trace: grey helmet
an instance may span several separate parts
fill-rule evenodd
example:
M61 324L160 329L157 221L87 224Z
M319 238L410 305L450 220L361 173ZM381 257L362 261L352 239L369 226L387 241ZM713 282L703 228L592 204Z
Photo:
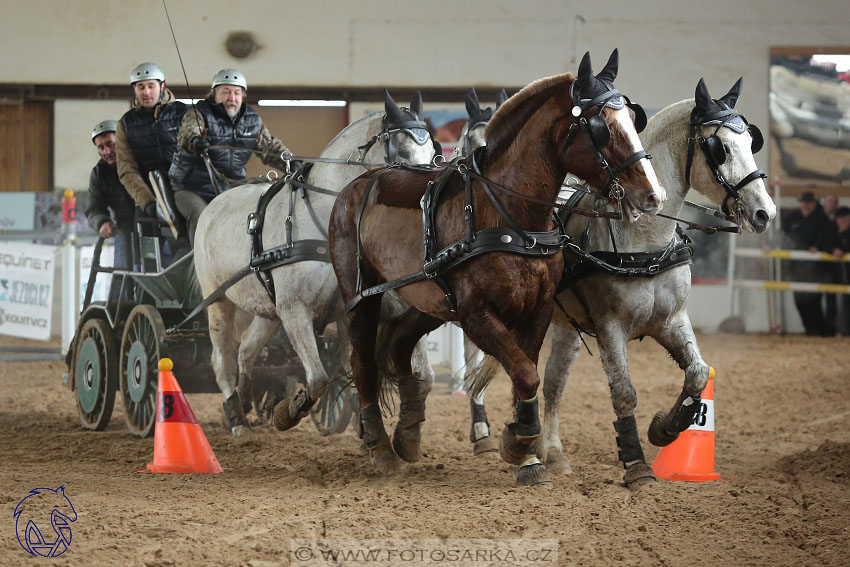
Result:
M138 65L133 69L130 75L130 84L131 86L137 82L145 80L158 80L161 82L165 82L165 76L163 71L157 64L150 62L146 62Z
M211 88L213 89L220 85L233 85L241 87L247 91L247 82L244 75L239 71L235 69L226 68L217 72L213 78Z
M91 136L92 142L94 143L96 137L104 133L113 132L117 131L117 120L105 120L100 122L93 128Z

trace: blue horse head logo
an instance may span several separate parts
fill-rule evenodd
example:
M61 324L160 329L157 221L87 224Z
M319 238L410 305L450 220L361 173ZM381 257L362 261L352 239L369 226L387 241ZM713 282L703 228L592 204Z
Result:
M31 555L43 557L58 557L68 550L72 538L71 523L77 521L77 514L71 502L65 494L65 485L55 489L38 488L31 490L17 505L13 514L16 526L16 534L19 544ZM43 533L38 523L45 527L48 522L54 533Z

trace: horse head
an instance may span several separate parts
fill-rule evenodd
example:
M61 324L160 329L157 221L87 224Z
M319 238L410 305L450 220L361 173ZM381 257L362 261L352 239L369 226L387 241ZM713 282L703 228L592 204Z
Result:
M495 109L488 107L482 109L480 105L478 97L474 87L471 87L467 93L465 99L465 104L469 119L461 134L461 138L463 150L462 155L469 155L470 152L478 148L486 145L484 132L487 125L495 112L508 98L505 89L501 89L497 100Z
M690 117L689 147L686 180L696 189L717 203L722 203L723 211L734 216L739 224L748 224L755 232L762 233L776 214L776 207L768 194L763 180L766 176L757 166L753 155L762 148L764 141L761 131L754 125L749 124L734 108L742 90L743 80L739 79L726 94L718 99L712 99L702 77L695 89L695 104Z
M593 75L589 51L584 55L579 66L577 77L570 86L570 113L573 119L561 152L561 160L568 159L569 170L598 188L603 188L602 195L622 199L623 206L634 219L642 213L654 213L659 211L666 194L645 154L638 133L646 126L646 115L642 108L616 89L614 83L618 70L618 50L614 49L603 70Z
M430 164L439 148L438 144L432 140L431 136L423 117L423 105L421 95L418 90L411 102L409 107L401 107L394 101L389 92L385 88L385 114L382 120L382 137L385 150L385 159L386 163L403 162L411 164Z

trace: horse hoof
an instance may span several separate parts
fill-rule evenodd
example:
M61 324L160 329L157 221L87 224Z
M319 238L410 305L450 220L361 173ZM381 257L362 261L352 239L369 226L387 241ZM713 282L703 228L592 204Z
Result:
M276 405L274 409L274 424L277 430L284 431L289 429L295 426L309 413L309 409L302 411L301 407L303 404L304 393L300 392L290 398L285 398Z
M553 449L548 452L545 462L545 467L551 474L560 475L568 475L572 473L571 467L568 461L561 452Z
M369 456L369 450L367 445L365 441L361 441L361 442L358 448L358 454L361 456Z
M626 486L631 490L637 490L647 484L657 482L657 480L651 467L644 462L639 462L628 467L624 475L624 481Z
M370 459L373 466L380 474L391 474L397 472L401 469L401 461L397 455L388 447L379 447L370 452Z
M507 463L515 465L521 465L525 461L529 454L534 448L526 443L522 443L510 429L507 425L503 428L499 450L501 458Z
M660 447L667 446L678 438L679 433L671 433L665 430L664 425L667 416L665 412L659 411L653 418L648 431L648 438L651 444Z
M540 462L535 463L519 467L516 474L516 487L531 487L538 486L552 490L552 482L547 471Z
M475 441L473 445L473 456L489 456L499 451L499 447L497 445L495 440L492 437L488 436Z
M397 427L394 432L392 442L392 446L398 456L405 461L410 463L419 461L421 457L420 446L421 436L418 425L414 428L401 429Z
M234 438L244 438L252 436L254 433L249 426L241 425L237 425L231 428L231 432Z

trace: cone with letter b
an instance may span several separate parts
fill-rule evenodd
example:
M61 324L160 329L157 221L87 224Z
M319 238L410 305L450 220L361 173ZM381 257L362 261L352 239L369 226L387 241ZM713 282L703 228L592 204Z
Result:
M680 434L678 438L669 445L661 449L652 466L653 471L657 477L667 480L700 482L720 479L720 474L714 471L715 459L714 407L713 390L715 371L710 367L709 381L701 395L701 406L697 413L691 426Z
M154 452L153 463L147 464L147 471L155 473L221 473L222 469L213 451L172 372L173 364L169 358L162 358L158 364L159 374L157 395Z

